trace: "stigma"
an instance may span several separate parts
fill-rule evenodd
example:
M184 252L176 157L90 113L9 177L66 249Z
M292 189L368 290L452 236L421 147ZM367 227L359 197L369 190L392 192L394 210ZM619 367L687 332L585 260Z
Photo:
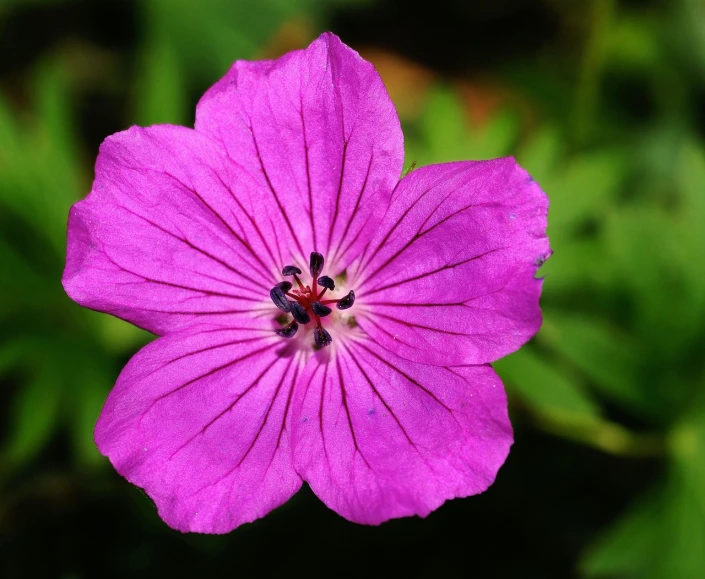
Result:
M321 320L333 312L333 304L339 310L346 310L353 306L355 299L354 291L350 290L344 297L337 299L326 299L325 294L335 289L335 282L330 276L322 275L325 261L323 255L314 251L310 254L309 271L311 283L307 285L301 281L302 270L292 265L286 265L282 270L282 275L286 277L293 277L294 283L287 280L280 282L270 290L270 298L277 308L286 314L290 314L293 319L283 327L274 331L280 336L286 338L292 338L297 332L300 325L306 325L310 323L314 325L313 335L315 345L319 348L323 348L332 344L332 338L329 332L324 328Z

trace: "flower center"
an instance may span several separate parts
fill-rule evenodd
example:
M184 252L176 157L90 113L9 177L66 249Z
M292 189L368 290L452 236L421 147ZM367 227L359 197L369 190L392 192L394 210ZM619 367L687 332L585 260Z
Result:
M333 279L327 276L320 276L323 270L324 260L323 255L313 251L310 255L310 273L312 280L311 285L305 285L298 276L303 273L299 268L292 265L285 266L282 271L283 276L292 276L297 287L289 281L283 281L274 286L269 293L273 302L280 311L292 314L293 320L284 327L276 330L277 334L285 338L292 338L296 333L300 324L305 325L312 321L315 325L314 332L314 343L319 347L325 347L331 344L332 338L328 331L322 326L321 319L328 316L332 313L330 305L335 304L338 310L347 310L354 304L355 298L354 291L350 290L347 295L339 299L324 299L326 292L335 290L335 283Z

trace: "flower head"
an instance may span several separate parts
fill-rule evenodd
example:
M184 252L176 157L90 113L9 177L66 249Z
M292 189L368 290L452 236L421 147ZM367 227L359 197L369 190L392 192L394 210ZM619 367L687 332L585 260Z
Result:
M352 521L375 524L394 517L428 514L448 499L480 493L492 483L513 441L502 384L488 363L517 349L537 331L541 322L537 266L550 252L545 234L547 201L537 184L511 158L420 167L400 180L404 146L397 114L375 69L333 35L326 33L305 50L292 52L275 61L239 62L199 101L194 129L165 125L130 129L107 138L100 148L92 192L70 210L64 288L81 305L116 315L160 336L127 363L108 399L95 429L96 444L125 478L147 490L167 524L182 531L225 532L260 517L289 499L305 480L325 504Z

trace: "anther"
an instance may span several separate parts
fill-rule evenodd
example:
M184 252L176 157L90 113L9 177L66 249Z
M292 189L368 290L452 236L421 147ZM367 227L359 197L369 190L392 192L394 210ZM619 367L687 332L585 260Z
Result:
M303 272L297 267L292 265L286 265L282 270L282 275L287 276L288 276L300 274Z
M317 279L319 285L329 290L334 290L335 286L335 283L333 279L328 276L323 276Z
M291 313L295 320L301 324L306 324L310 321L310 317L302 305L294 301L290 301L289 304Z
M291 308L290 307L290 302L288 301L283 289L278 285L270 289L270 296L273 302L277 308L284 312L289 312Z
M292 288L292 284L290 282L286 281L282 281L277 284L277 288L278 286L282 291L286 293L287 292Z
M337 303L336 307L340 310L345 310L351 308L354 303L355 299L355 295L353 290L349 290L351 291Z
M312 278L318 278L323 268L324 263L324 259L323 255L317 252L312 252L310 255L310 273Z
M329 307L317 301L312 303L312 310L314 314L320 317L324 317L329 315L333 311Z
M322 327L316 327L314 330L314 340L317 347L322 348L330 345L332 341L330 334Z
M276 330L275 331L278 335L286 338L290 338L295 335L299 327L297 321L294 320L284 327Z

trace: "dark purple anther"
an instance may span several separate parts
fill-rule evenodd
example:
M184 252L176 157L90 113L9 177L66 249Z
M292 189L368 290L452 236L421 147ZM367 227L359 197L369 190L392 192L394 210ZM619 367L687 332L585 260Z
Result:
M312 307L313 313L320 317L324 317L329 315L333 311L329 307L319 302L313 302Z
M323 255L317 252L312 252L310 255L310 273L312 278L318 278L323 268L324 263L324 259Z
M340 310L345 310L351 308L354 303L355 299L355 295L352 289L348 294L337 303L337 308Z
M277 288L278 286L282 291L286 293L287 292L292 288L292 284L290 282L286 281L282 281L277 284Z
M284 267L282 271L282 275L286 276L297 275L302 273L300 269L295 266L291 265L288 265Z
M333 279L328 276L323 276L317 279L319 285L329 290L334 290L335 286L335 283Z
M310 321L310 317L302 305L294 301L290 301L289 304L291 313L295 320L301 324L305 324Z
M293 337L296 333L298 329L298 324L296 321L292 321L286 326L282 328L275 330L276 334L283 337L288 338Z
M273 302L277 308L284 312L290 312L290 303L287 298L283 290L277 285L270 290L270 296Z
M330 334L322 327L318 327L314 329L314 340L317 347L322 348L330 345L332 341Z

